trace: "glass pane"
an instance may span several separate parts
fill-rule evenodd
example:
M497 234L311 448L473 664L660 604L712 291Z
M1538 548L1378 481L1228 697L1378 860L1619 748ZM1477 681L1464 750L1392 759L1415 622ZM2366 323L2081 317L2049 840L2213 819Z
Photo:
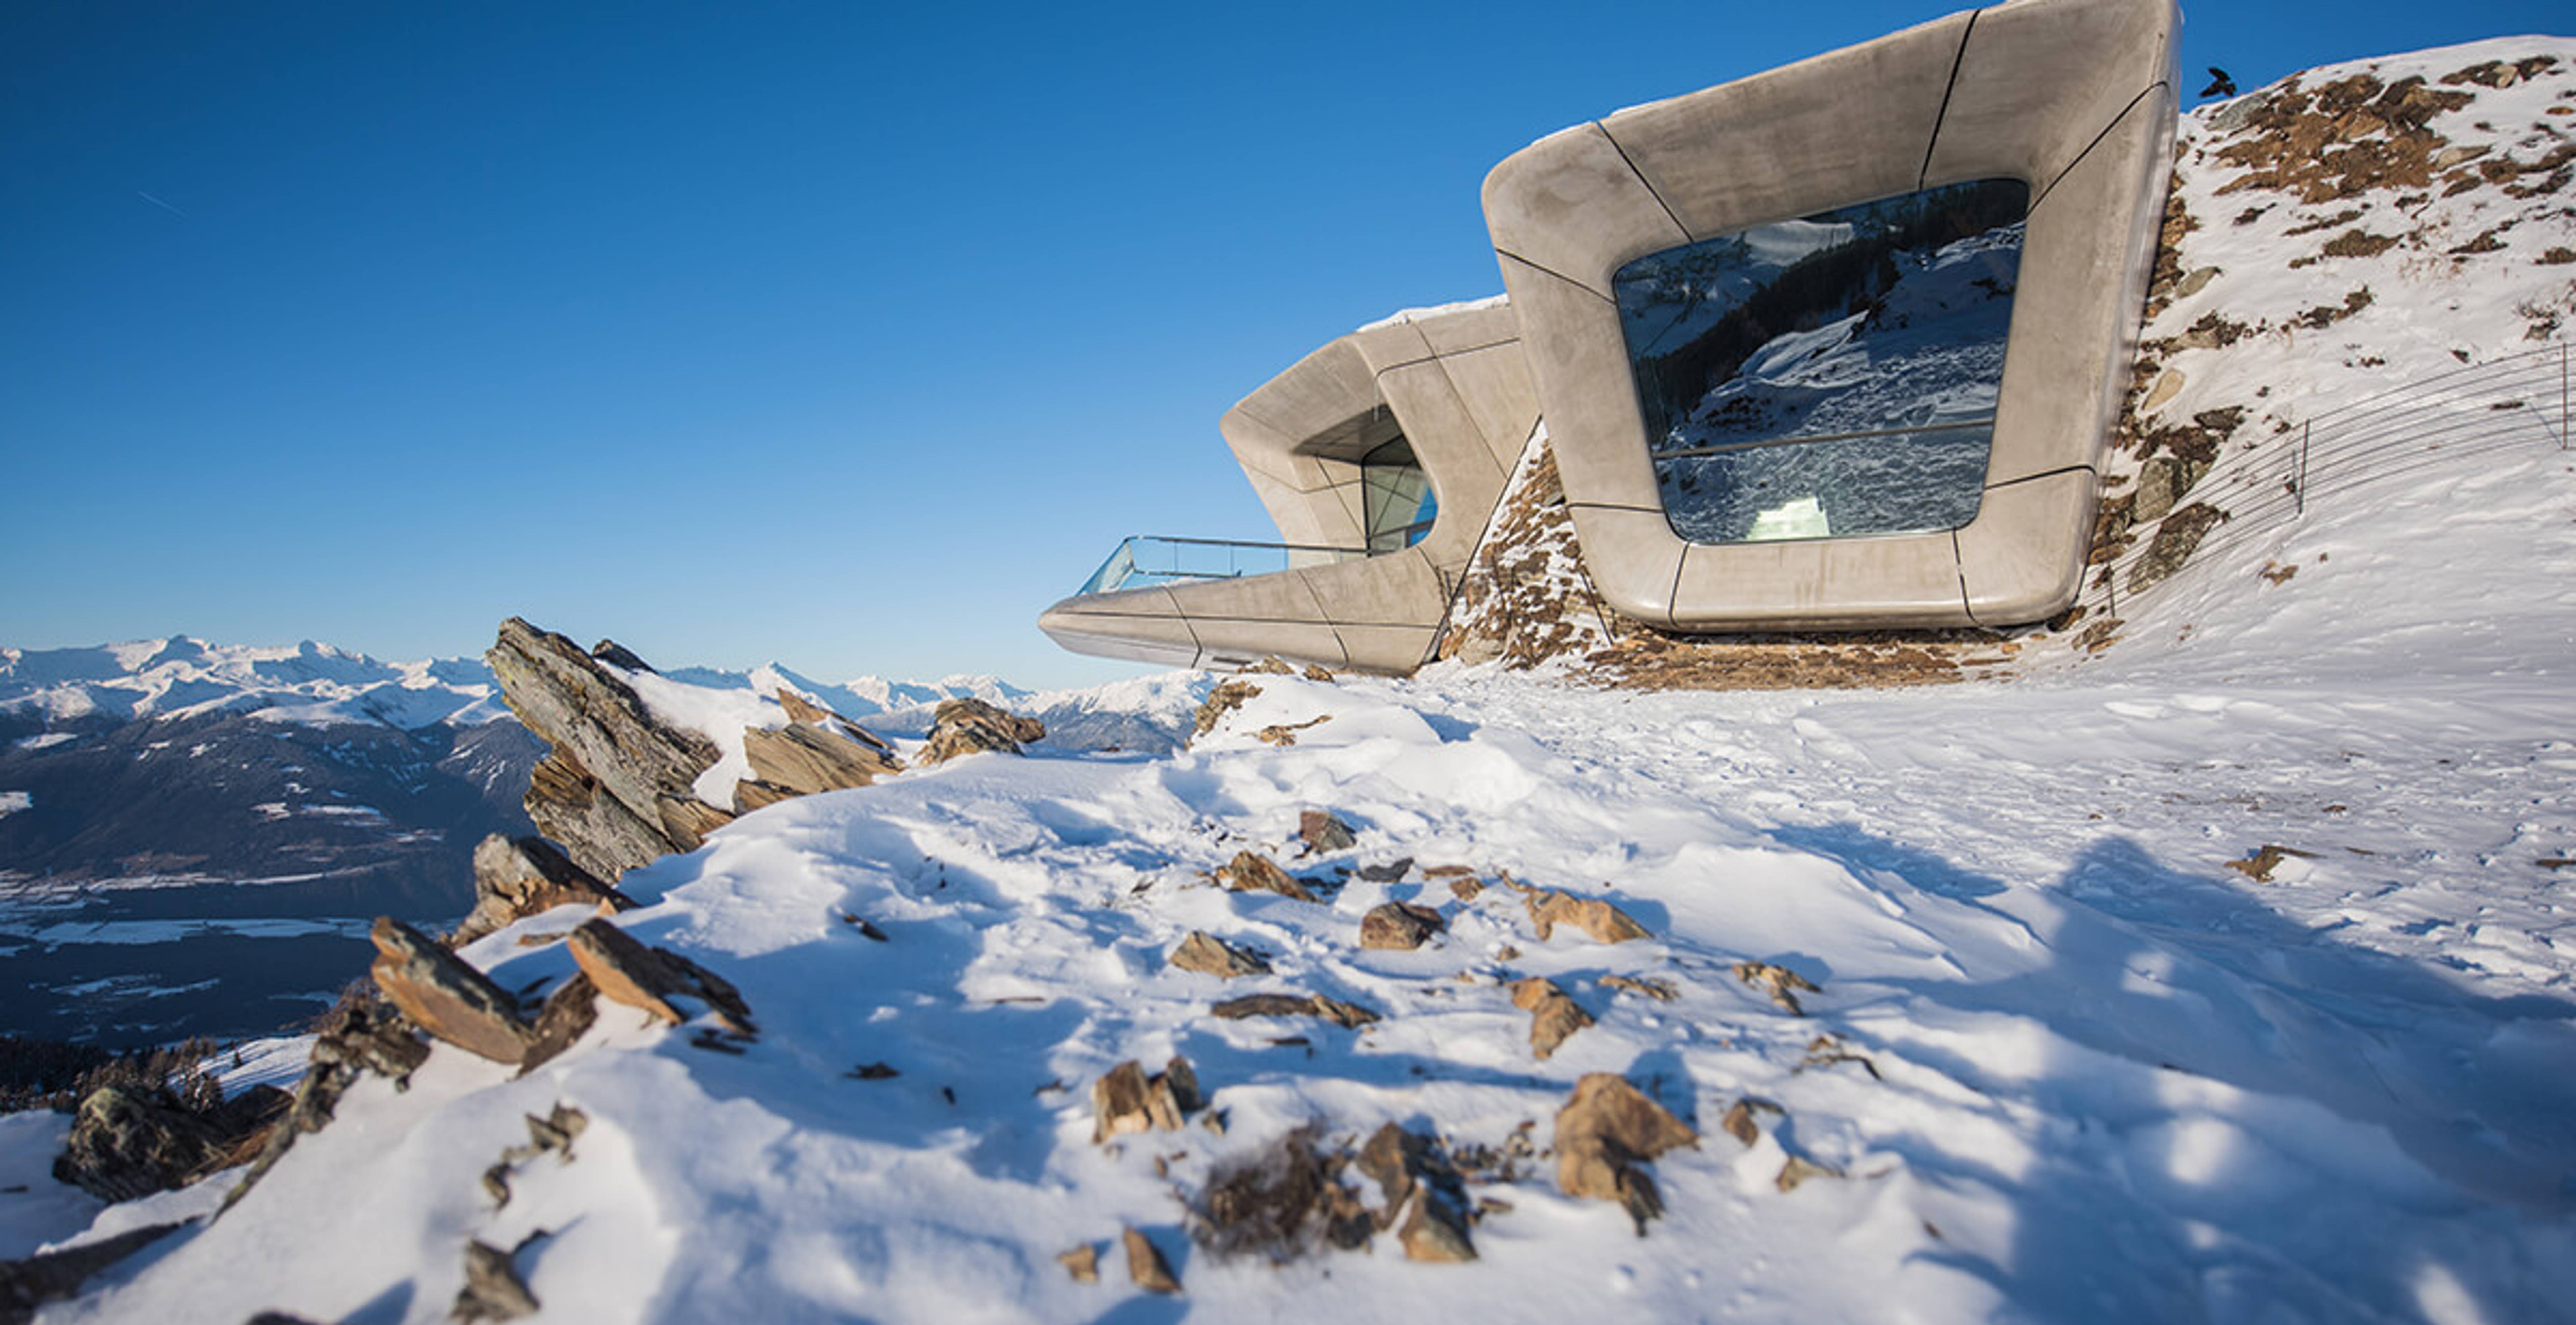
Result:
M1991 180L1943 187L1738 232L1644 257L1620 270L1615 290L1668 520L1682 538L1711 543L1934 531L1968 524L1980 505L2029 195L2020 181Z
M1398 437L1371 450L1361 461L1363 506L1368 551L1375 553L1396 551L1420 541L1427 534L1437 515L1434 492L1404 438Z

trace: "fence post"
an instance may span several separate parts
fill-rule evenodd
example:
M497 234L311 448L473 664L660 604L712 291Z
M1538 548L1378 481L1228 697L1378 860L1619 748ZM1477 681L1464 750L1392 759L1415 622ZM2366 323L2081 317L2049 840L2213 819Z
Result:
M2560 450L2568 450L2571 444L2569 429L2570 414L2569 401L2569 345L2562 341L2561 350L2561 426L2559 430Z
M2305 492L2308 476L2310 445L2312 437L2312 421L2304 421L2302 425L2302 438L2296 465L2296 476L2294 482L2294 517L2303 517Z

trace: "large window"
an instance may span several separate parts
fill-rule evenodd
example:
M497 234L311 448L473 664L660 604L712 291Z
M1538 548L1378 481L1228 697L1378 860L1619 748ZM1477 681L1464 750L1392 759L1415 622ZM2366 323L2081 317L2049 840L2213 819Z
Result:
M1405 439L1399 436L1370 450L1361 460L1363 508L1367 548L1372 554L1397 551L1420 541L1429 532L1437 513L1434 491Z
M1966 525L1980 505L2029 196L2021 181L1990 180L1938 188L1730 234L1640 258L1617 272L1615 290L1666 514L1676 533L1696 543L1721 543L1936 531Z

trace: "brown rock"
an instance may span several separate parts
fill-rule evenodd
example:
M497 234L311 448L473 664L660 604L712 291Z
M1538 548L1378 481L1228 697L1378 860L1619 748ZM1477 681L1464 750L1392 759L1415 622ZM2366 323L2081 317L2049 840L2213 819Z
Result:
M572 977L549 994L533 1024L531 1040L520 1064L523 1075L559 1055L596 1024L598 988L585 972L577 971Z
M775 729L751 728L744 733L746 753L758 781L795 795L868 786L901 770L902 765L881 747L856 740L828 726L794 723ZM743 803L738 787L735 804Z
M970 754L988 752L1021 754L1025 744L1044 739L1046 727L1034 718L1015 715L977 698L959 697L943 701L935 711L933 727L917 760L926 767Z
M684 957L664 949L648 947L611 923L595 919L577 928L566 942L575 960L601 994L615 1002L641 1008L671 1025L684 1024L691 1015L670 1000L685 996L705 1004L728 1029L745 1036L756 1034L747 1005L731 984Z
M1569 1195L1619 1201L1629 1213L1642 1237L1647 1221L1662 1214L1660 1196L1644 1164L1671 1148L1697 1145L1698 1134L1616 1073L1590 1073L1581 1078L1568 1102L1556 1115L1553 1147L1557 1155L1559 1187Z
M1452 1204L1426 1186L1416 1191L1398 1230L1399 1242L1409 1260L1438 1263L1465 1263L1478 1259L1469 1235L1466 1220Z
M1615 990L1635 993L1660 1001L1672 1001L1678 997L1677 989L1667 980L1611 974L1603 977L1600 982L1605 987Z
M1259 686L1249 681L1229 680L1214 687L1196 712L1194 720L1193 740L1212 731L1224 715L1237 709L1247 700L1262 693Z
M1795 1015L1804 1015L1802 1006L1796 996L1797 992L1819 993L1820 987L1786 968L1772 964L1754 961L1741 961L1734 964L1733 973L1744 983L1764 990L1775 1004Z
M1249 850L1239 852L1230 863L1216 872L1217 881L1230 891L1265 891L1302 901L1321 903L1321 899L1301 881L1267 858Z
M1157 1294L1178 1295L1184 1290L1164 1256L1142 1232L1131 1227L1123 1230L1122 1243L1131 1279L1136 1286Z
M746 779L737 782L733 792L733 801L738 814L749 814L787 800L794 799L803 794L778 785L755 779Z
M1056 1256L1056 1260L1065 1267L1074 1282L1089 1284L1098 1282L1098 1248L1093 1244L1086 1242Z
M1297 743L1296 734L1323 724L1331 719L1331 715L1324 714L1299 723L1270 725L1262 728L1256 733L1256 738L1267 744L1283 748L1293 746Z
M481 972L417 930L391 917L379 917L370 934L379 952L370 970L376 986L409 1020L436 1037L493 1061L516 1065L522 1061L535 1033L519 1013L516 1000Z
M1365 949L1413 950L1445 928L1445 921L1435 909L1401 902L1390 901L1372 909L1364 915L1361 926L1361 946Z
M2316 859L2315 853L2280 845L2266 844L2248 858L2226 862L2226 867L2243 874L2255 882L2269 882L2273 873L2285 859Z
M122 1202L181 1187L214 1170L238 1137L231 1137L214 1121L187 1108L167 1092L102 1085L82 1098L64 1151L52 1164L53 1177L109 1202ZM286 1102L282 1093L270 1091L279 1107Z
M1179 969L1230 979L1269 973L1271 968L1266 960L1254 952L1234 946L1201 931L1192 931L1172 952L1167 959L1170 965Z
M1746 1147L1754 1146L1760 1138L1760 1129L1754 1118L1752 1109L1748 1101L1739 1100L1729 1108L1721 1120L1720 1127Z
M508 837L493 833L477 846L472 858L476 900L474 908L447 941L455 948L501 929L518 920L561 905L582 904L618 910L632 909L635 902L572 862L558 847L538 836Z
M1511 987L1515 1006L1532 1013L1531 1042L1536 1057L1545 1060L1573 1033L1594 1024L1594 1020L1559 987L1549 980L1534 977L1515 982Z
M1282 1016L1312 1016L1330 1020L1346 1028L1355 1029L1380 1020L1379 1013L1363 1006L1312 994L1263 993L1226 1000L1211 1007L1212 1014L1222 1019Z
M1645 927L1608 902L1598 899L1579 899L1562 892L1523 885L1505 875L1504 881L1520 892L1540 940L1551 940L1555 926L1562 924L1579 928L1598 942L1613 944L1651 936Z
M1096 1081L1093 1090L1095 1117L1094 1141L1099 1144L1118 1136L1155 1130L1179 1130L1185 1113L1169 1072L1148 1077L1136 1060L1126 1060ZM1192 1097L1197 1094L1196 1078L1184 1059L1173 1059L1186 1075L1185 1082Z
M1454 896L1462 901L1473 901L1485 890L1482 882L1472 877L1454 877L1449 880L1448 885Z
M1348 823L1328 811L1306 810L1301 812L1299 834L1308 853L1328 853L1356 846L1356 834Z
M73 1298L88 1279L185 1226L183 1221L148 1225L64 1250L41 1253L19 1260L0 1261L0 1321L15 1325L32 1319L36 1307L48 1302Z
M465 1253L466 1281L451 1309L451 1319L465 1323L512 1320L534 1314L541 1306L517 1271L514 1262L516 1247L508 1252L477 1240L469 1240Z
M1775 1180L1776 1189L1785 1194L1793 1191L1809 1179L1822 1177L1839 1179L1846 1176L1842 1169L1809 1160L1792 1154L1786 1161Z
M525 726L553 749L533 774L526 806L540 833L561 844L572 861L598 879L614 882L625 870L677 851L695 850L712 826L731 817L725 811L696 801L691 790L697 775L715 763L720 752L702 735L663 724L650 713L630 684L565 638L512 617L501 625L495 645L486 655L506 701Z

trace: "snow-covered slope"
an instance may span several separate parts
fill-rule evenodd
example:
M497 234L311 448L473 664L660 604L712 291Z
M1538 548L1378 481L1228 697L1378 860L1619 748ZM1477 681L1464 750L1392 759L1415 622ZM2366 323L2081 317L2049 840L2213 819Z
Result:
M216 645L181 635L169 639L51 650L0 649L0 710L39 714L51 719L185 717L225 711L311 725L342 723L381 724L408 731L436 725L469 727L507 716L488 671L479 660L458 658L410 662L386 662L309 641L291 648Z
M2576 460L2538 447L2433 469L2310 512L2287 549L2219 551L2133 606L2120 646L2094 656L2031 649L2014 679L1924 690L1637 694L1453 666L1404 682L1273 677L1185 753L984 756L759 811L622 882L644 905L617 922L738 984L760 1028L750 1044L650 1027L615 1003L582 1041L525 1077L442 1045L404 1091L369 1078L226 1215L175 1235L44 1320L445 1319L475 1242L506 1250L548 1320L1745 1320L2548 1320L2576 1295L2576 940L2560 891L2576 840ZM1331 1146L1390 1122L1443 1138L1479 1211L1473 1264L1410 1262L1382 1232L1368 1254L1225 1258L1187 1235L1214 1175L1309 1125ZM1702 1139L1651 1164L1666 1213L1639 1238L1618 1206L1561 1193L1548 1147L1569 1089L1587 1072L1618 1073L1695 1125ZM1191 1060L1215 1126L1093 1140L1090 1085L1125 1059L1157 1067L1177 1052ZM1615 902L1649 933L1617 945L1536 927L1512 882ZM465 950L511 990L570 973L549 914ZM2551 51L2562 63L2499 90L2566 105L2576 43L2517 43L2380 62L2382 78ZM1314 1018L1217 1018L1211 1005L1248 992L1320 994L1382 1014L1356 1031ZM2392 322L2340 321L2355 360L2451 348L2436 306ZM1550 978L1593 1020L1542 1060L1509 982ZM497 1205L483 1175L559 1104L588 1119L567 1156L520 1161ZM1416 952L1362 948L1362 915L1390 899L1438 911L1446 930ZM1313 881L1324 901L1224 890L1206 876L1249 848ZM1168 960L1193 930L1266 954L1270 972L1225 982ZM1156 1300L1129 1284L1119 1233L1132 1227L1174 1264L1184 1294ZM209 1208L191 1191L105 1210L84 1238ZM1333 811L1358 829L1354 847L1301 858L1291 840L1305 810ZM2244 342L2277 360L2265 383L2319 382L2307 334ZM1818 986L1795 1012L1741 979L1738 962L1786 969ZM1171 677L1106 705L1168 712L1188 683ZM1055 1258L1097 1249L1101 1282L1079 1282Z

